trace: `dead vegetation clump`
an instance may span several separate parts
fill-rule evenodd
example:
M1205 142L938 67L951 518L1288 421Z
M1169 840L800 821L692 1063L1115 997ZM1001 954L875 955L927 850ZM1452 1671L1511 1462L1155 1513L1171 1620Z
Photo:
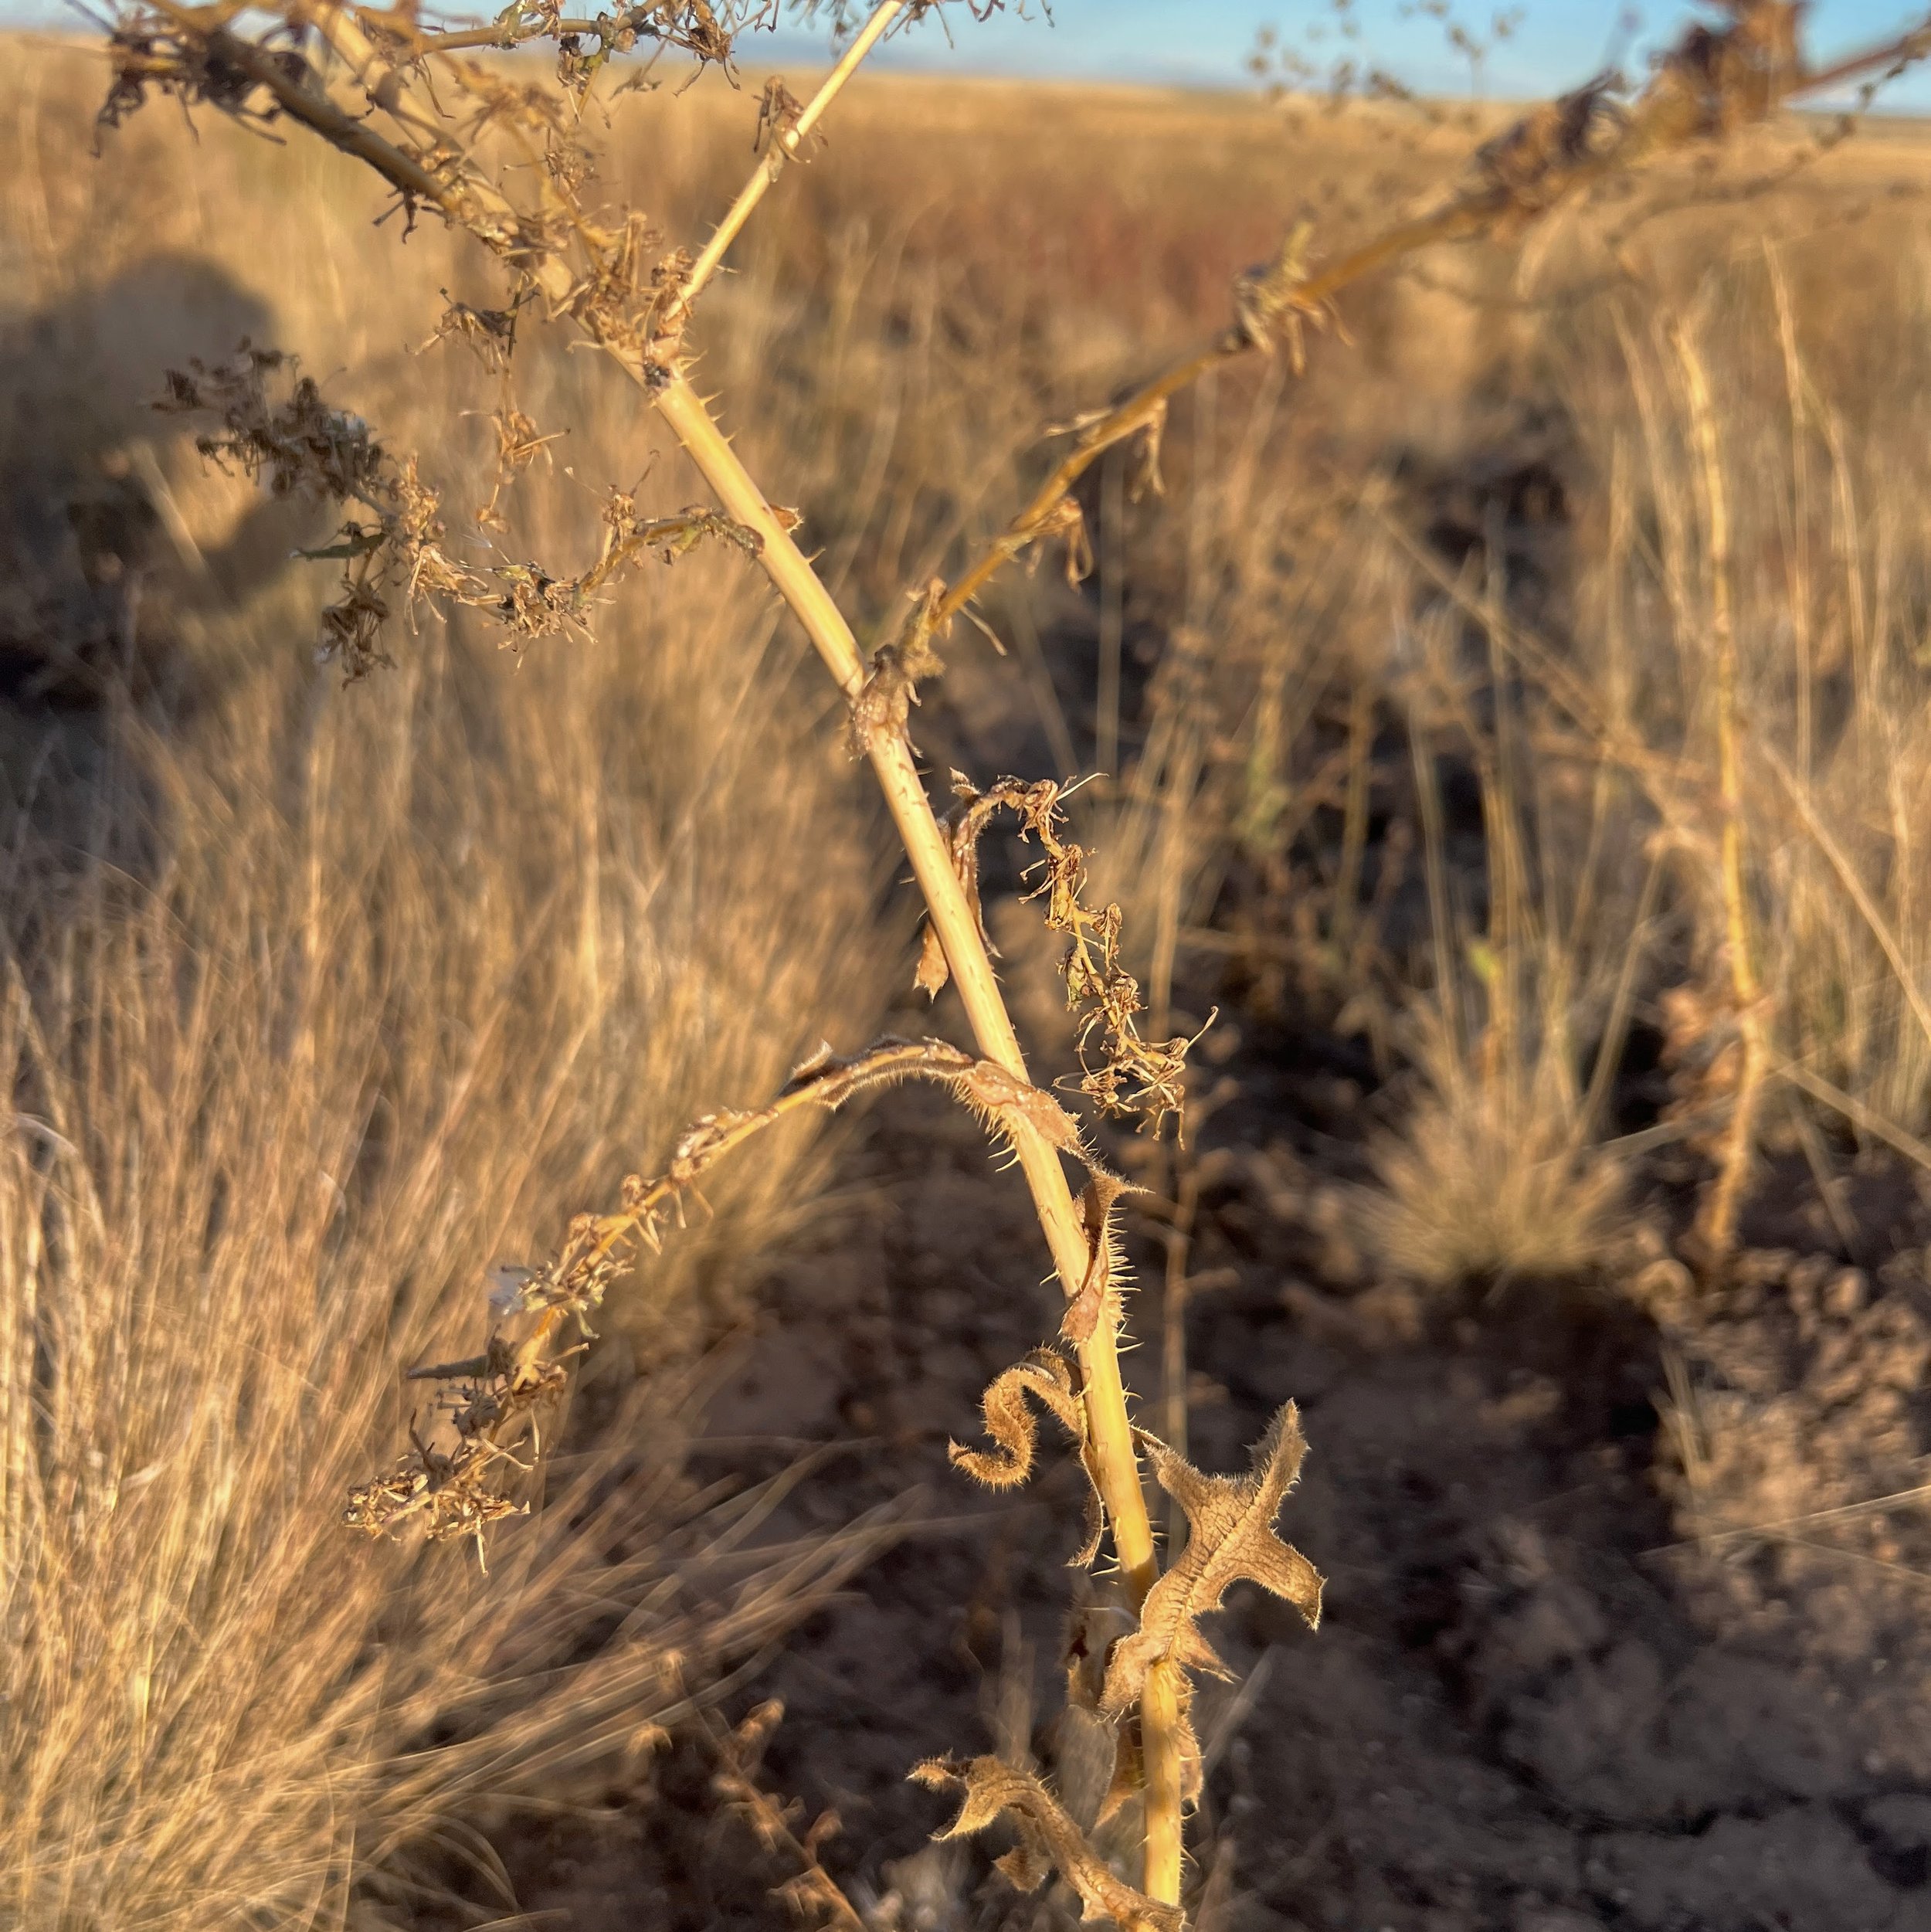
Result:
M1434 1287L1512 1277L1559 1279L1585 1275L1617 1251L1623 1188L1616 1163L1581 1134L1574 1093L1561 1092L1564 1078L1556 1052L1529 1060L1526 1091L1515 1085L1518 1070L1471 1063L1438 1035L1416 1055L1420 1089L1404 1108L1400 1127L1372 1151L1377 1186L1356 1197L1360 1231L1370 1251L1396 1274Z

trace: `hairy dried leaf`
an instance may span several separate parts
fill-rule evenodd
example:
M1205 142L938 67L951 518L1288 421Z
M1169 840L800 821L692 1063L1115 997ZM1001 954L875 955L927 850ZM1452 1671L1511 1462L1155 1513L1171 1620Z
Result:
M928 999L935 999L949 981L950 967L937 932L928 919L923 928L918 963L915 974L915 990L925 993Z
M1052 1095L1013 1075L993 1061L980 1060L959 1081L959 1097L987 1124L1010 1134L1010 1123L1023 1119L1051 1146L1092 1168L1095 1160L1074 1119Z
M962 1787L964 1798L957 1818L935 1837L944 1840L974 1834L1009 1815L1020 1835L1020 1856L1016 1862L999 1861L1002 1870L1030 1877L1048 1860L1081 1900L1083 1921L1109 1920L1123 1932L1180 1932L1185 1920L1179 1906L1158 1903L1117 1877L1092 1848L1084 1835L1038 1778L992 1756L982 1756L963 1765L945 1760L926 1760L908 1774L911 1779L934 1791Z
M1019 1486L1031 1477L1036 1452L1037 1430L1027 1398L1030 1396L1055 1416L1077 1442L1084 1439L1084 1419L1069 1362L1055 1351L1040 1348L1003 1371L988 1385L981 1401L985 1430L996 1446L991 1451L973 1450L954 1441L948 1443L949 1456L954 1465L989 1488L1001 1489Z
M1281 1541L1274 1530L1274 1516L1298 1474L1307 1448L1294 1403L1281 1407L1254 1449L1250 1472L1240 1478L1206 1475L1159 1440L1141 1431L1138 1438L1162 1488L1182 1506L1190 1530L1185 1549L1147 1595L1139 1630L1116 1645L1107 1669L1101 1708L1108 1715L1122 1715L1139 1699L1152 1665L1169 1657L1179 1665L1227 1674L1221 1660L1198 1628L1199 1618L1220 1608L1227 1587L1241 1577L1254 1581L1294 1605L1312 1628L1318 1626L1323 1579L1303 1555Z
M1042 1347L999 1373L988 1386L981 1401L985 1431L996 1445L991 1451L976 1450L951 1441L948 1454L955 1467L990 1489L1002 1489L1020 1486L1031 1477L1037 1448L1037 1431L1028 1397L1054 1414L1077 1444L1088 1480L1086 1538L1071 1562L1074 1567L1090 1565L1097 1553L1105 1523L1097 1472L1092 1459L1084 1409L1071 1363L1056 1351Z
M1124 1261L1111 1217L1116 1204L1125 1194L1142 1190L1118 1177L1096 1168L1091 1174L1080 1203L1089 1258L1086 1275L1071 1295L1060 1329L1062 1338L1077 1346L1088 1341L1106 1312L1108 1299L1124 1273Z

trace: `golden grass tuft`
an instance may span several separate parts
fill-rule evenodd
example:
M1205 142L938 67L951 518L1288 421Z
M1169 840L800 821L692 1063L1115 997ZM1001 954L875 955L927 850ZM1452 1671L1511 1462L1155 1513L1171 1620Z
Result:
M471 1344L494 1262L534 1260L567 1214L721 1099L762 1099L838 1013L864 1020L882 1001L881 865L841 757L750 695L789 678L792 654L742 574L698 555L520 671L489 639L433 623L402 640L395 671L346 690L309 654L327 568L279 562L314 528L200 464L168 422L140 409L165 358L229 354L236 317L265 314L320 360L375 373L328 377L330 396L401 431L464 501L487 499L494 459L460 345L409 356L398 317L433 316L451 260L426 234L398 255L307 158L270 150L266 188L156 127L145 165L107 176L85 160L87 66L35 56L9 137L36 187L8 233L31 267L7 330L39 358L10 365L4 487L97 473L102 457L137 446L168 510L131 639L146 682L102 708L12 716L0 1054L12 1099L0 1179L1 1922L54 1928L340 1924L358 1882L372 1912L421 1843L511 1802L550 1805L640 1770L667 1721L806 1611L877 1543L876 1524L767 1560L731 1542L745 1504L694 1501L679 1471L691 1348L743 1304L748 1265L810 1192L814 1157L795 1132L707 1193L715 1218L637 1272L611 1304L594 1409L484 1577L464 1555L347 1541L341 1498L427 1395L403 1370ZM632 485L650 454L575 358L528 358L524 399L587 426L523 480L512 542L561 549L580 529L589 487ZM348 292L374 248L396 264L394 311ZM111 694L118 668L95 658L87 689ZM88 406L29 408L32 387Z

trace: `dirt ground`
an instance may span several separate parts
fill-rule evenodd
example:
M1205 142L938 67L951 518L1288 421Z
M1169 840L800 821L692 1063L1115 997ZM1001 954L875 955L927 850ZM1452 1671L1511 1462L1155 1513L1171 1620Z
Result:
M1858 1227L1884 1226L1853 1261L1817 1235L1815 1191L1782 1171L1767 1180L1732 1286L1696 1292L1665 1251L1672 1201L1660 1183L1618 1278L1561 1285L1515 1281L1446 1301L1372 1284L1349 1235L1344 1186L1370 1105L1349 1047L1235 1024L1217 1073L1240 1089L1202 1136L1203 1214L1187 1329L1193 1453L1207 1468L1234 1469L1274 1407L1297 1401L1313 1448L1281 1527L1329 1578L1321 1632L1242 1586L1214 1635L1246 1687L1212 1686L1202 1710L1210 1775L1195 1832L1203 1924L1507 1932L1896 1932L1931 1925L1931 1642L1923 1620L1924 1533L1906 1511L1844 1508L1922 1481L1931 1210L1888 1168L1851 1177ZM771 1534L805 1533L915 1492L923 1526L793 1641L738 1703L776 1696L787 1709L765 1764L771 1788L840 1822L825 1861L874 1923L923 1928L1066 1917L1064 1905L1016 1900L980 1852L928 1846L945 1807L903 1775L924 1756L1023 1744L1067 1780L1067 1737L1051 1724L1080 1498L1064 1466L1016 1504L982 1502L945 1465L945 1439L972 1428L978 1390L1047 1333L1052 1318L1022 1190L988 1181L976 1133L932 1099L897 1095L877 1109L813 1242L773 1279L769 1318L713 1405L699 1470L766 1475L812 1443L840 1446L796 1492ZM511 1869L524 1910L587 1932L638 1924L779 1925L786 1865L702 1798L702 1754L683 1749L602 1818L556 1825L519 1842ZM1139 1323L1157 1334L1160 1275L1142 1241ZM1158 1373L1152 1346L1132 1358L1143 1385Z

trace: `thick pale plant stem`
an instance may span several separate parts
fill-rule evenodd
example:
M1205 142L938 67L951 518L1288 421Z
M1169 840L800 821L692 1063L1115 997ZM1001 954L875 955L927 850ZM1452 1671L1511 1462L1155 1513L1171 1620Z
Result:
M908 856L982 1054L1017 1077L1029 1075L974 914L904 735L874 734L867 752ZM680 374L656 393L658 409L728 514L762 538L761 563L847 698L855 697L864 683L864 665L848 623L685 378ZM1158 1565L1118 1363L1117 1309L1109 1309L1080 1352L1088 1429L1120 1567L1135 1609L1157 1577ZM1142 1711L1142 1750L1147 1767L1147 1892L1159 1901L1178 1903L1180 1873L1180 1726L1177 1687L1156 1668ZM1061 1283L1071 1289L1086 1277L1088 1243L1058 1152L1023 1122L1013 1129L1014 1144Z
M903 737L882 733L874 735L867 753L925 900L981 1053L1021 1078L1027 1077L1023 1057L975 918L911 753ZM760 562L847 696L855 697L864 683L864 664L844 616L771 508L686 379L679 375L656 395L659 410L731 517L755 531L762 542ZM1082 1353L1089 1421L1119 1560L1136 1603L1157 1574L1152 1540L1127 1416L1112 1325L1103 1322ZM1036 1132L1016 1132L1016 1147L1062 1284L1077 1285L1084 1277L1088 1257L1086 1236L1057 1152Z
M1149 1670L1141 1708L1145 1768L1145 1825L1144 1889L1148 1896L1162 1903L1176 1903L1179 1901L1184 1850L1182 1811L1182 1767L1179 1747L1184 1686L1180 1667L1169 1659L1156 1663ZM1171 1747L1156 1751L1149 1747L1156 1737L1168 1741Z

